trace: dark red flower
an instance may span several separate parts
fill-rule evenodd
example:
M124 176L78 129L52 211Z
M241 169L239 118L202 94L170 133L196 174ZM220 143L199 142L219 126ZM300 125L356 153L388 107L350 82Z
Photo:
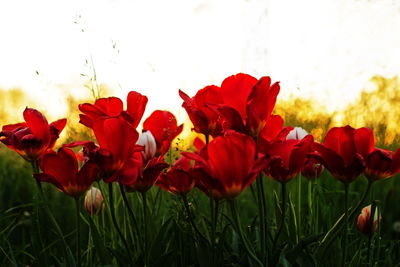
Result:
M280 141L277 141L271 144L266 151L261 151L264 153L270 158L268 166L264 170L267 175L273 179L282 183L285 183L289 181L302 170L307 160L307 155L310 151L313 142L313 138L311 135L307 135L306 137L301 140L292 139Z
M123 109L123 104L122 100L116 97L102 98L96 100L95 104L84 103L79 105L79 110L85 114L80 114L80 123L90 128L93 128L94 122L97 119L103 117L110 117L122 115L126 119L131 123L134 128L137 127L142 117L148 100L146 96L144 96L139 93L135 91L128 92L127 101L127 109L125 112Z
M222 128L220 116L218 112L211 106L214 105L223 104L220 88L217 86L212 85L204 88L198 91L195 96L191 98L186 94L179 89L179 96L183 99L184 103L182 105L185 109L188 114L190 119L194 126L194 130L199 133L206 135L216 136L221 134Z
M217 199L232 199L239 195L241 192L253 182L257 175L267 165L267 160L263 157L255 160L256 152L256 145L253 139L246 135L232 131L228 131L224 136L220 136L214 139L199 153L181 153L186 157L196 161L195 167L192 174L204 180L200 181L209 192L208 194Z
M284 121L279 115L271 115L266 122L266 125L261 131L258 138L258 149L261 151L266 151L271 144L277 141L281 141L286 140L286 138L289 133L293 128L293 127L286 126L288 127L283 127Z
M365 176L371 181L374 181L388 178L400 172L400 149L398 149L394 152L377 148L375 148L372 152L367 155L366 160L366 168L364 171Z
M343 127L335 127L330 129L326 135L323 144L314 143L313 148L317 153L311 153L311 157L315 158L318 162L323 164L331 173L335 178L345 183L349 183L355 180L365 169L365 159L362 154L367 155L374 148L372 131L366 128L355 129L349 126Z
M38 111L30 108L25 108L23 115L26 122L3 126L0 135L0 141L18 153L25 159L29 161L35 161L45 153L49 149L53 148L57 139L58 139L59 135L66 125L66 119L58 120L48 125L47 119Z
M191 168L190 159L182 157L176 161L173 166L169 169L167 173L164 174L162 173L156 183L159 186L165 190L174 194L182 195L187 193L193 189L195 185L195 180L193 176L189 172Z
M239 74L230 76L223 81L221 87L221 92L223 103L223 105L219 105L218 109L224 118L224 128L231 129L247 134L254 137L258 137L259 133L264 129L275 105L277 96L280 90L279 82L271 85L271 81L270 77L263 77L258 80L250 75L239 73Z
M129 192L137 191L141 192L145 192L149 190L156 182L162 170L168 167L168 164L164 161L162 157L154 157L145 163L143 161L143 153L135 153L131 159L129 164L123 168L119 175L119 179L127 188ZM145 165L138 166L139 161Z
M177 126L177 121L175 117L171 112L167 111L156 110L144 121L143 126L143 131L150 131L156 141L157 149L156 156L164 155L168 150L173 139L181 133L183 128L183 124Z
M42 157L40 161L40 167L43 172L44 173L34 174L34 177L40 181L50 183L57 187L61 191L70 196L75 197L79 197L88 190L92 183L97 179L98 169L97 165L89 161L90 162L85 163L79 170L77 157L73 151L67 148L63 147L58 150L57 153L53 151L47 151Z
M93 131L99 144L97 145L90 141L77 142L70 144L64 146L68 147L83 146L84 148L81 157L86 160L90 160L96 163L99 167L101 171L101 176L107 183L115 181L118 179L118 172L124 168L135 152L144 150L144 147L136 145L139 135L134 127L120 115L115 117L102 117L95 120L93 126Z
M311 180L314 179L319 178L322 173L324 169L324 167L322 164L314 162L316 161L312 159L309 159L306 163L304 167L302 168L301 173L303 176Z

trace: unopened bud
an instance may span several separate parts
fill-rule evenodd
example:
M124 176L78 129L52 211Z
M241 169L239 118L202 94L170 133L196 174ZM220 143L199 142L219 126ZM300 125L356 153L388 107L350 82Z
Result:
M91 188L91 189L87 191L85 196L84 203L84 207L87 212L91 215L97 214L101 212L104 208L103 198L102 194L100 190L94 187Z
M290 131L286 138L288 140L292 139L297 140L301 140L306 136L308 135L307 131L300 127L295 127L294 129Z
M140 135L136 144L144 146L144 151L142 151L142 154L145 162L146 162L155 156L157 148L156 142L154 137L150 131L146 131L141 134Z
M371 224L370 215L371 217L371 205L368 205L362 209L361 213L358 217L356 226L359 231L364 234L368 236L377 231L378 225L378 208L375 209L372 225ZM380 218L379 220L381 220L381 216Z

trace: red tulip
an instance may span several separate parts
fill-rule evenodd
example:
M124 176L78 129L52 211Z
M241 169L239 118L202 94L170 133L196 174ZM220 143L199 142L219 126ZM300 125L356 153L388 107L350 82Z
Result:
M329 130L324 140L323 144L314 143L313 147L317 153L312 153L311 156L324 165L331 173L335 178L345 183L349 183L355 180L365 169L365 158L361 155L370 153L368 152L373 150L373 136L372 131L366 128L355 129L349 126L343 127L335 127Z
M135 91L128 92L127 101L127 109L125 112L123 109L123 103L120 98L115 97L103 98L96 100L95 104L88 104L90 103L80 104L79 107L80 111L85 114L80 114L80 123L81 123L90 128L93 128L94 123L96 119L104 117L112 117L121 115L131 123L134 128L137 127L142 117L148 100L146 96L144 96L139 93Z
M166 174L161 174L156 184L165 190L172 193L180 195L185 194L192 190L195 185L195 180L189 172L191 167L189 158L182 157L177 160L174 164L168 171Z
M388 178L400 172L400 149L398 149L394 152L377 148L375 148L372 152L367 155L366 160L366 168L364 172L365 175L371 182L374 181Z
M256 138L266 125L268 120L275 105L277 96L280 90L279 82L271 85L271 81L270 77L263 77L259 80L247 74L239 73L239 74L230 76L223 81L221 87L221 93L224 105L219 105L218 109L224 118L225 119L224 126L226 128L235 130L252 136Z
M371 223L371 205L368 205L362 209L361 213L358 217L356 225L356 228L362 233L368 236L377 231L378 227L378 216L377 208L375 209L373 221L372 226ZM382 219L380 218L379 218L380 221Z
M271 115L268 119L266 123L266 125L262 130L258 138L258 149L261 151L266 151L271 144L277 141L281 141L286 140L287 136L289 133L293 128L294 127L283 127L284 122L280 115Z
M232 199L239 195L241 192L253 182L257 175L267 164L267 160L263 157L255 160L256 152L256 145L254 141L251 137L232 131L228 131L224 136L220 136L212 140L199 154L195 153L181 153L186 157L196 161L196 165L193 171L193 175L204 178L199 182L205 185L211 196L217 199Z
M183 124L178 126L175 116L171 113L167 111L156 110L144 121L143 126L143 131L150 131L154 138L156 142L157 147L156 156L164 155L168 150L173 139L181 133L183 128Z
M120 175L119 179L127 188L131 192L135 191L144 192L148 191L156 182L162 170L168 167L168 164L164 162L163 157L155 157L150 160L146 163L143 162L143 155L140 153L135 153L131 159L129 164L123 168L119 175ZM140 166L134 162L141 162L141 161L145 164L144 167Z
M194 130L199 133L206 135L216 136L221 134L222 128L220 116L218 112L213 108L209 105L217 105L223 103L221 94L219 86L210 85L198 91L195 96L191 98L179 89L179 96L183 99L184 103L182 105L185 109L188 114L190 119L194 126Z
M302 167L301 173L303 176L311 180L320 177L324 169L324 167L322 164L314 162L314 161L315 160L312 159L308 160L303 168Z
M98 141L99 145L96 145L90 141L76 142L63 146L68 147L83 146L84 148L81 157L86 160L90 159L90 160L98 165L101 171L101 176L107 183L115 181L118 179L119 173L125 166L135 152L144 150L144 148L135 144L138 138L138 134L131 124L125 120L121 115L116 117L102 117L97 119L94 123L93 130Z
M313 141L313 137L311 135L307 135L306 137L301 140L290 139L290 140L277 141L271 144L266 151L261 151L266 154L270 159L268 166L264 170L267 175L273 179L282 183L285 183L289 181L302 170L307 160L307 154L310 152Z
M25 159L29 161L34 161L38 159L49 149L53 148L57 139L58 139L59 135L66 125L66 119L58 120L48 125L47 119L38 111L30 108L25 108L23 115L26 122L3 126L0 135L0 141L18 153Z
M96 180L98 172L98 167L93 162L86 162L79 170L77 157L73 151L62 146L57 152L51 151L46 152L42 157L40 161L40 167L43 172L44 173L34 174L35 178L42 182L47 182L53 184L58 189L68 195L74 197L79 197L89 189L92 183Z

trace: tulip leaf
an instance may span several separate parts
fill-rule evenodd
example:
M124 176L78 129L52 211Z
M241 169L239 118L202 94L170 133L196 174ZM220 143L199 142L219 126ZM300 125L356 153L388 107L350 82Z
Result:
M94 222L93 221L93 220L89 215L88 220L90 227L94 245L95 250L97 253L100 259L101 263L105 264L110 263L111 256L105 246L102 239Z

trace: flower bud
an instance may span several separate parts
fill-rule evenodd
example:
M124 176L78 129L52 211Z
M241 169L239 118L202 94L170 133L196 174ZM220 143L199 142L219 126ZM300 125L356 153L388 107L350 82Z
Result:
M295 140L301 140L306 136L308 135L307 131L300 127L294 127L293 130L290 131L286 138L286 140L294 139Z
M358 217L356 226L359 231L364 234L368 236L377 231L378 225L378 215L377 208L375 209L373 221L372 226L371 223L370 217L371 213L371 205L368 205L362 209L361 213ZM380 219L381 221L381 216Z
M150 131L146 131L141 134L140 135L136 144L144 146L144 150L142 153L145 163L155 156L157 148L156 142L154 137Z
M302 170L301 173L303 176L311 180L314 179L318 178L320 176L324 169L324 167L323 165L318 163L314 163L314 162L309 160L305 165Z
M91 215L97 214L101 212L104 208L103 198L102 194L100 190L94 187L91 188L91 189L86 192L86 195L84 201L84 207L87 212Z

